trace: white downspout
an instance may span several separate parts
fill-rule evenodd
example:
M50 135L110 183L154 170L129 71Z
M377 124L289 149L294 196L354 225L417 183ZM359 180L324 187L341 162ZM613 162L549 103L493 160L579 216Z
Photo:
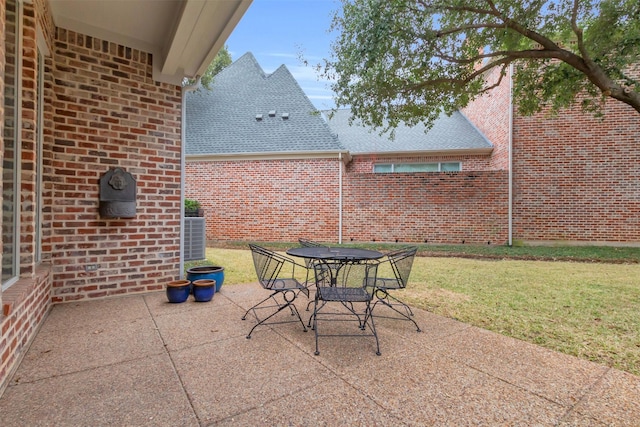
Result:
M343 170L342 153L339 153L338 160L339 158L339 207L338 205L339 213L339 219L338 240L338 244L342 244L343 210L343 195L342 178Z
M513 220L512 216L513 204L513 155L512 151L513 145L513 64L510 65L509 92L509 100L508 149L508 246L513 246Z
M193 84L182 87L181 118L181 147L180 170L180 225L179 238L180 242L179 255L179 278L183 278L184 270L184 210L185 188L185 172L186 162L185 160L186 150L186 96L187 92L196 90L200 83L201 76L196 76L196 80Z

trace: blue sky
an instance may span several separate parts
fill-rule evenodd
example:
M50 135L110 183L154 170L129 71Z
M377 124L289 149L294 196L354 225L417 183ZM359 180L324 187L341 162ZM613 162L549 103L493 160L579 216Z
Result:
M316 108L325 109L334 107L331 92L326 81L319 81L317 73L312 67L304 65L300 59L301 54L311 65L320 63L323 58L329 58L331 40L335 38L329 31L333 11L340 9L340 2L336 0L254 0L230 36L226 43L234 61L247 52L252 52L265 72L270 74L281 65L286 65Z

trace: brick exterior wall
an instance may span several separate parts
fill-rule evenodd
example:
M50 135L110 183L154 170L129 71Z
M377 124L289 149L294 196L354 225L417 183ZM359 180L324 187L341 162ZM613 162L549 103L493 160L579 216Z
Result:
M343 170L343 241L388 241L448 243L455 242L505 244L507 237L507 193L502 189L506 186L507 174L503 171L484 171L468 173L371 174L371 162L355 159ZM208 240L267 241L296 241L300 236L337 243L339 230L339 165L337 159L319 160L264 160L215 162L189 161L186 167L187 184L185 191L186 197L199 200L205 211Z
M515 117L514 122L513 170L514 182L514 238L526 241L541 241L640 244L640 115L631 108L619 102L607 101L605 116L601 119L573 110L562 111L557 117L548 117L543 113L530 117Z
M58 28L54 51L55 131L50 168L51 174L52 221L53 301L59 302L162 289L165 283L179 277L179 251L181 154L180 139L181 117L181 87L154 82L152 78L152 59L150 54ZM130 219L104 219L98 214L100 177L113 167L122 167L137 180L137 217ZM98 265L97 271L86 271L86 265Z
M165 283L182 275L179 269L180 244L181 90L179 86L158 83L152 80L152 57L146 53L75 33L54 28L48 2L44 0L23 3L23 34L22 85L18 90L22 97L20 220L20 276L18 281L0 294L0 394L53 303L103 297L162 289ZM113 167L122 167L137 179L137 217L130 219L104 219L99 216L99 178ZM43 135L42 218L42 262L36 261L36 194L37 126L42 126ZM37 30L38 26L50 53L45 61L43 123L37 123ZM0 0L1 33L5 33L5 0ZM0 68L5 69L5 44L0 42ZM87 264L100 266L96 271L85 271ZM0 97L4 92L4 78L0 83Z
M21 162L20 213L20 269L19 280L6 290L0 292L0 301L2 308L0 315L0 395L6 386L6 382L19 363L51 305L51 288L52 282L50 265L46 263L37 263L35 256L36 234L36 218L34 208L36 204L36 179L37 145L36 130L38 125L36 112L38 106L36 92L37 70L36 25L38 21L46 40L50 29L47 23L52 21L44 16L47 11L44 2L40 0L33 3L23 3L23 27L22 49L22 85L19 89L22 99L20 121L11 121L21 124ZM5 0L1 1L3 33L6 22L5 11ZM4 71L5 59L4 50L6 45L2 43L2 58L0 62ZM5 93L3 80L1 93ZM2 151L5 155L4 145Z
M327 241L338 241L338 214L339 160L335 158L300 160L293 159L237 161L188 161L186 165L186 176L185 197L199 200L205 212L207 240L274 241L295 241L302 236Z
M359 155L353 156L353 160L348 165L346 169L348 174L361 173L372 173L375 164L384 163L424 163L447 162L461 162L462 171L482 171L495 170L491 155L458 155L420 156L395 156L391 157L380 154L381 155Z
M640 132L640 115L628 106L613 100L608 100L603 118L596 118L575 108L564 110L556 117L550 117L547 110L530 117L523 117L514 112L512 137L513 151L513 240L534 243L640 244L640 147L638 136ZM509 100L509 81L505 78L499 86L467 107L463 112L495 145L492 164L508 170ZM498 75L494 72L488 76L488 81L495 82Z
M473 172L380 174L366 173L351 173L345 181L344 192L344 241L372 241L393 242L505 244L507 239L508 207L507 193L503 190L507 183L507 171L478 171Z
M513 241L640 245L640 146L637 135L640 128L640 115L619 102L608 101L604 120L597 119L576 109L566 110L553 119L543 113L530 117L513 116ZM356 156L345 168L343 179L343 240L348 241L400 241L450 243L506 243L508 239L509 112L511 107L509 79L505 77L494 89L470 104L462 113L495 145L491 156L416 156L412 157ZM187 197L202 200L206 210L216 209L217 213L207 213L207 236L208 240L259 240L292 241L301 234L335 242L338 226L337 193L323 177L322 169L304 171L292 188L293 166L278 162L235 162L199 164L197 172L187 165ZM462 161L462 173L398 174L371 174L374 162L398 162ZM268 224L256 223L254 219L260 210L271 212L271 206L285 205L289 213L269 213ZM313 188L323 188L325 205L316 206L318 195L302 191L299 183L306 178ZM289 203L294 196L298 205L311 204L315 209L301 211ZM278 189L296 188L296 194L281 198ZM218 201L211 200L210 191L198 190L217 186ZM398 211L410 212L408 220L398 220ZM495 70L486 77L494 84L499 80ZM257 194L261 210L252 208Z
M499 70L495 69L490 71L487 77L488 84L492 85L499 84L495 88L475 100L461 111L493 145L494 149L491 157L489 170L508 170L509 166L509 109L511 108L510 93L509 76L505 76L500 80Z

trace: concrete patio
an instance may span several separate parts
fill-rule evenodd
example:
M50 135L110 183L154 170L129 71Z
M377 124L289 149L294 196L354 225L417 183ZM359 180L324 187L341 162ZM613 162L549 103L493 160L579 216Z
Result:
M314 356L314 331L304 332L299 322L257 328L251 339L244 338L256 320L240 320L244 310L267 294L257 283L224 287L209 303L168 304L164 292L54 306L0 401L0 426L107 425L205 426L210 425L309 425L564 426L638 426L640 422L640 377L548 350L416 309L416 319L424 331L418 334L409 322L376 318L382 354L376 357L373 338L325 338L320 341L320 356ZM304 297L297 304L306 317Z

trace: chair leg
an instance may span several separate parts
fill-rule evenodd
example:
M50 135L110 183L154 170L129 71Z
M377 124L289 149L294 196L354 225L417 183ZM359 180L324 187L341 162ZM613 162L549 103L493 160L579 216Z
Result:
M289 323L293 321L287 321L270 323L266 323L268 320L286 308L289 307L293 315L295 315L302 325L304 333L308 331L296 307L293 303L296 297L296 292L291 290L285 291L274 291L271 295L249 309L242 318L242 320L246 320L247 314L251 311L253 311L258 323L253 326L246 338L250 339L253 331L260 325L271 324ZM277 310L265 318L261 320L256 313L256 309L261 308L269 308L267 307L258 307L270 299L273 299L276 303L273 307L278 306ZM284 304L279 303L274 297L279 293L283 294L285 300Z
M351 302L349 307L345 302L341 302L345 308L346 308L358 319L359 329L364 331L368 326L376 342L376 355L381 356L379 341L372 314L373 307L369 302L366 307L363 321ZM320 335L318 331L318 311L325 305L326 301L321 301L319 308L318 305L319 300L317 298L314 302L314 311L309 320L309 325L315 334L315 355L320 355L319 348L318 339ZM355 335L337 335L340 336L357 336ZM324 335L327 336L337 336L335 335ZM346 314L339 314L336 316L344 315Z
M372 313L376 306L379 302L385 305L397 313L405 319L399 319L400 320L408 320L412 322L416 328L417 332L421 332L420 328L416 322L412 317L414 314L409 306L400 300L394 297L388 293L386 289L378 288L375 292L376 300L371 309ZM398 305L404 308L404 312L396 308ZM384 317L394 319L398 319L394 317L384 316L377 316L380 317ZM390 300L396 301L392 303Z

